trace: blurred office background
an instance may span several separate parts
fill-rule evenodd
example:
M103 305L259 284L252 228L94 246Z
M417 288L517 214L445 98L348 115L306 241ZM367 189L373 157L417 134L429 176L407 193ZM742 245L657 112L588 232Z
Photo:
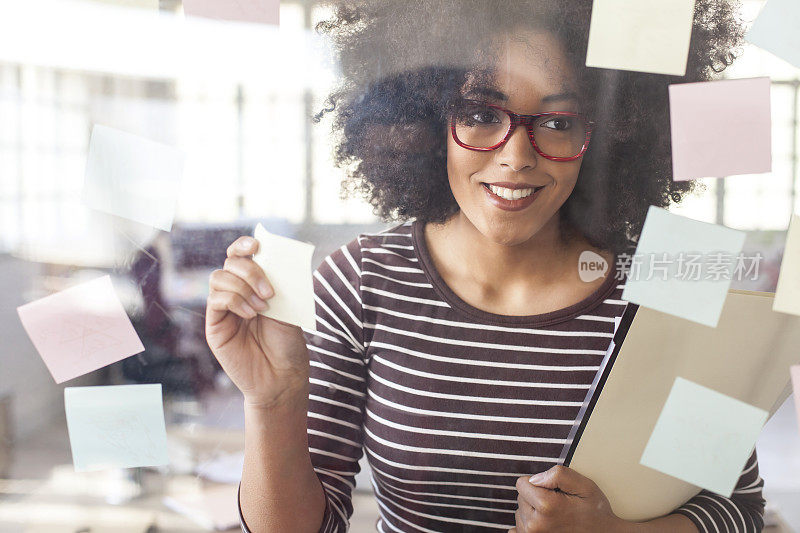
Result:
M336 78L336 68L312 25L329 13L312 0L282 1L279 27L183 19L180 0L30 0L0 3L0 351L0 531L142 531L155 522L163 531L202 531L201 526L162 505L163 495L200 491L238 476L243 426L240 397L218 367L203 338L203 317L208 275L222 264L228 243L261 221L271 231L316 244L313 265L361 232L379 231L390 226L376 219L365 201L340 199L341 172L330 163L330 122L311 123ZM104 273L109 273L147 351L71 382L66 385L162 382L164 389L171 462L168 468L77 474L73 472L63 409L63 385L56 385L20 324L15 307ZM734 78L770 76L772 80L773 173L760 175L701 179L706 189L673 210L683 215L748 231L746 250L765 255L758 280L733 284L739 287L773 292L790 214L800 212L800 107L800 70L748 44L742 57L724 75ZM81 195L89 137L93 124L111 126L182 148L187 156L175 224L170 234L84 208ZM786 529L800 531L800 435L790 399L766 426L758 445L766 496ZM372 498L366 461L361 462L352 532L374 531L377 508ZM764 2L746 0L742 17L751 22Z

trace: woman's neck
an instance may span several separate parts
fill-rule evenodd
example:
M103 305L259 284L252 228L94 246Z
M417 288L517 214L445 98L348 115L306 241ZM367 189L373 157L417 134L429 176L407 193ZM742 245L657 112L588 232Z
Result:
M429 224L426 232L436 243L440 262L447 270L449 275L486 288L491 292L504 292L512 287L526 288L547 286L565 279L576 277L582 239L574 239L566 244L562 239L558 213L530 239L521 244L509 245L498 243L486 237L459 211L442 225ZM595 249L586 243L585 249Z

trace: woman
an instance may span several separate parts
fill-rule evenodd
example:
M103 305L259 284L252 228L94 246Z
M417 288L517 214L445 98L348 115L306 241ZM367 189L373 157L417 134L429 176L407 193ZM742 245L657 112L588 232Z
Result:
M620 299L626 274L619 256L633 251L649 205L666 206L691 190L692 183L671 181L667 84L708 79L732 60L731 50L741 42L742 30L725 0L698 0L686 77L677 77L584 67L591 0L381 2L340 4L333 19L320 25L338 46L345 84L329 98L340 137L336 161L351 170L346 184L358 186L384 220L401 218L404 222L378 234L362 234L327 257L314 273L317 331L312 332L256 315L275 289L249 257L257 250L255 240L244 236L230 246L224 268L211 274L206 338L226 372L244 393L246 417L245 463L239 495L244 531L346 531L353 510L351 496L359 459L366 452L381 513L378 531L760 531L764 502L754 452L731 499L704 491L669 515L637 524L616 517L595 482L570 469L554 465L626 304ZM583 281L577 266L585 251L610 265L602 277Z

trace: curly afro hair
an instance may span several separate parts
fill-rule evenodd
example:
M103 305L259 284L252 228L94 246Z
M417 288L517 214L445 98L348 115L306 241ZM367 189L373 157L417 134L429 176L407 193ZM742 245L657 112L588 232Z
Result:
M580 232L594 246L617 253L631 252L640 233L650 204L664 208L696 189L696 181L672 181L668 84L712 80L738 57L745 30L738 16L739 0L696 0L686 75L679 76L585 67L592 0L349 0L327 3L334 7L332 17L317 24L316 31L330 37L342 68L340 85L329 95L324 107L313 119L318 122L328 111L334 114L332 126L336 139L334 163L348 171L341 188L342 197L359 194L373 206L373 213L385 222L413 218L426 222L443 222L460 209L449 187L446 166L446 132L448 112L457 102L467 81L486 69L485 46L500 34L526 28L550 31L561 40L578 77L578 95L583 107L596 124L589 149L585 152L575 189L560 210L562 237Z

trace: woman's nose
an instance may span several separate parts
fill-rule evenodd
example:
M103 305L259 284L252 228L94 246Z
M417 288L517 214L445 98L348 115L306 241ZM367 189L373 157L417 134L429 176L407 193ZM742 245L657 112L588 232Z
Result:
M527 130L524 126L520 125L515 128L505 144L498 149L498 161L501 165L505 165L516 171L520 171L527 168L535 168L539 156L534 149L529 136Z

